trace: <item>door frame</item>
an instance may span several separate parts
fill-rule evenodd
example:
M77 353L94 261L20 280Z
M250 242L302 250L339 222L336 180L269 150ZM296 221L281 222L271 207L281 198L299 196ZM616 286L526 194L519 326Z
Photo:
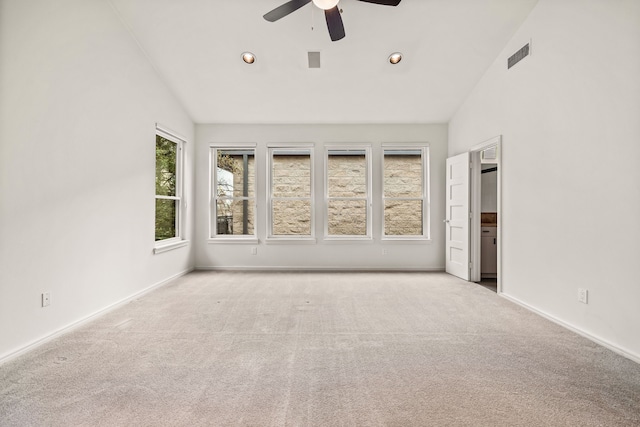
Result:
M469 150L470 156L470 161L472 165L470 178L470 210L472 214L470 222L469 244L471 265L470 274L470 281L479 282L481 278L481 171L482 167L481 162L481 155L484 150L495 147L496 149L496 157L493 163L497 163L497 241L497 294L502 293L502 249L501 238L503 229L502 222L502 162L501 158L502 146L502 135L498 135L474 146Z

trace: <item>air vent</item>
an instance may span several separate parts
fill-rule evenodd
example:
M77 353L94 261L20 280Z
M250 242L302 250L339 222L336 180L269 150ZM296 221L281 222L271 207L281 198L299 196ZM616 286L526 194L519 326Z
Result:
M309 68L320 68L320 52L308 52L308 60Z
M482 159L487 160L494 160L496 159L497 151L497 147L493 146L482 151Z
M508 59L508 70L512 67L527 56L529 55L530 49L530 45L528 42L527 44L515 53L510 57Z

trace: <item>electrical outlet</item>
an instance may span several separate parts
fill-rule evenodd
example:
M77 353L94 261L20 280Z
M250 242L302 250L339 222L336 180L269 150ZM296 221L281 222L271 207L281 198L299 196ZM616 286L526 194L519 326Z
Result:
M257 247L251 247L251 254L253 255L257 255Z
M578 291L578 301L585 304L588 304L588 291L587 289L579 288Z
M42 293L42 307L45 307L50 305L50 293L46 292L47 293Z
M382 250L382 255L388 255L388 249L384 248Z

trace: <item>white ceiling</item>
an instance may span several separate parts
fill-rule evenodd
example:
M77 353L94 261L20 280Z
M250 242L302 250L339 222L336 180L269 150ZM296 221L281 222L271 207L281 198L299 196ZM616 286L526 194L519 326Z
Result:
M153 64L196 123L443 123L447 122L535 5L538 0L403 0L398 7L383 6L352 0L340 0L346 37L338 42L330 42L322 11L310 4L274 23L266 22L261 16L287 0L110 0ZM307 51L321 51L321 69L307 69ZM399 50L405 55L400 65L392 66L387 61L388 55ZM241 61L241 53L251 50L257 57L257 62L250 66Z

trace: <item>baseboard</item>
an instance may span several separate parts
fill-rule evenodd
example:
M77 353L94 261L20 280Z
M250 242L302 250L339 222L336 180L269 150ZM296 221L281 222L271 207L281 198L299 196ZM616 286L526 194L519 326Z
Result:
M351 266L347 267L325 266L320 267L316 266L201 266L194 269L200 271L250 271L254 272L267 271L295 271L324 272L336 271L345 272L353 271L354 272L445 272L444 267L427 268L415 267L355 267Z
M567 329L592 341L622 356L640 364L640 355L612 343L606 340L591 334L555 317L552 315L536 308L516 298L503 293L499 293L500 296L510 301L519 305L524 308L537 314Z
M0 356L0 365L16 358L31 351L40 346L60 336L70 332L87 323L111 311L167 284L172 281L193 271L192 267L154 284L125 298L107 306L68 325L59 329L20 348Z

